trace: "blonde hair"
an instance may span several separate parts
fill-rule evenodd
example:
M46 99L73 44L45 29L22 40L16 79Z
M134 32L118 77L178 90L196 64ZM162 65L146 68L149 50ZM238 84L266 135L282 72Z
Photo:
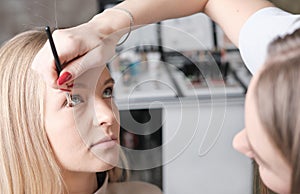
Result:
M269 56L266 62L266 66L260 75L256 89L256 100L259 117L274 146L278 149L280 153L288 163L292 170L292 174L291 193L300 193L300 112L300 33L300 28L293 33L282 38L279 38L273 41L269 48Z
M0 105L0 172L0 186L2 194L22 194L26 193L31 194L51 194L68 193L62 177L60 168L48 140L44 124L44 97L46 86L41 77L34 71L30 67L33 59L37 53L45 43L47 39L46 33L39 31L28 31L18 35L6 43L0 50L0 83L1 87L0 94L1 98ZM120 180L121 176L127 178L127 174L122 173L122 169L114 168L109 173L112 182Z
M0 128L1 126L0 135L0 174L0 183L1 193L5 194L16 193L29 193L34 194L43 193L47 194L60 193L64 192L63 180L60 174L60 170L56 162L49 143L47 137L44 127L44 96L45 86L44 82L37 73L31 70L30 66L34 57L38 51L47 40L46 34L39 31L29 31L16 36L5 44L0 51L0 79L1 89L0 94L1 98L0 109Z

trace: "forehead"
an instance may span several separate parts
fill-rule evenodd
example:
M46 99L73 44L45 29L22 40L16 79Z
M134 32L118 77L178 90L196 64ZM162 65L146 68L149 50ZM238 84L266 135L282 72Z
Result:
M251 81L246 97L245 108L245 115L246 133L251 144L254 150L267 161L272 161L272 158L276 158L278 155L276 148L272 144L270 139L260 120L259 115L259 108L261 107L257 107L256 100L255 89L258 83L258 80L259 74L256 74Z
M245 119L246 131L250 142L255 145L257 141L264 136L263 132L263 128L258 115L258 111L256 103L255 94L254 95L256 85L257 83L257 77L254 76L251 81L248 91L246 95L245 108Z
M105 67L96 67L98 68L93 68L88 70L82 74L77 78L74 81L75 85L78 84L83 84L87 86L88 88L92 88L95 87L95 84L100 85L104 83L104 81L110 78L111 78L111 76L109 70Z
M245 104L246 125L249 124L255 124L257 128L258 127L260 123L258 115L258 112L256 102L255 90L258 80L258 74L257 74L253 76L249 85L248 90L246 95ZM249 117L250 117L250 119L246 119ZM251 120L253 122L248 122Z
M259 117L259 108L262 108L257 106L257 97L255 93L256 88L259 83L258 84L259 75L260 77L260 72L259 72L253 76L249 85L248 91L246 95L245 108L245 114L246 118L245 121L247 133L250 136L251 140L255 142L260 140L261 138L259 137L268 138L266 131L263 126Z

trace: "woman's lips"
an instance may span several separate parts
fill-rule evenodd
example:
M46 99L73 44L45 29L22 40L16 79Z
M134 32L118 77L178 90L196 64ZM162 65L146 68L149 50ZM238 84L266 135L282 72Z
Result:
M90 146L92 148L97 146L97 147L99 146L108 148L117 145L118 141L117 141L118 139L117 138L112 136L113 137L106 136Z

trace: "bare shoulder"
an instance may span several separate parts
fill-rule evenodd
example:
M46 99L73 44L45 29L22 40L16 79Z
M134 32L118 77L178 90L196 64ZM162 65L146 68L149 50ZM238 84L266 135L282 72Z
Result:
M107 193L110 194L133 194L131 193L138 194L162 194L162 192L160 188L155 185L149 183L137 181L129 181L127 182L113 183L109 183L107 189Z

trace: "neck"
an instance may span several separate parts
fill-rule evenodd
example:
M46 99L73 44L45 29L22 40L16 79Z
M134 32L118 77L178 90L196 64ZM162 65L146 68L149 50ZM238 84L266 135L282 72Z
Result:
M66 185L68 189L68 193L73 194L91 194L95 192L98 188L96 173L84 172L77 172L67 171L63 171L62 175Z

